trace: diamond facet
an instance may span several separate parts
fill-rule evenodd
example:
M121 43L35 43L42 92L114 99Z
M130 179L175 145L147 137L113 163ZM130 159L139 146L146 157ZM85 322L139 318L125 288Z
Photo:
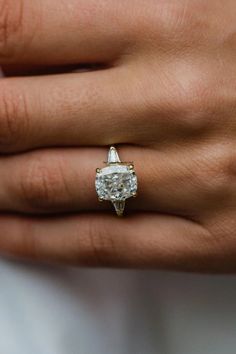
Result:
M95 184L97 193L99 198L103 200L108 200L113 202L118 201L123 201L135 195L137 191L137 179L136 175L134 171L130 169L129 165L126 165L117 163L113 165L109 165L101 169L96 175L96 180Z

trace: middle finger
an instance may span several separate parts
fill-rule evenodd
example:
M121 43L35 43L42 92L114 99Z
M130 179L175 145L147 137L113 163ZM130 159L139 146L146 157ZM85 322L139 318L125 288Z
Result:
M151 85L152 78L144 73L136 77L131 70L118 67L112 69L81 73L21 78L6 78L1 80L0 85L0 152L17 152L39 147L60 146L92 146L116 144L135 144L147 145L164 142L172 143L183 138L187 138L198 129L195 124L191 124L191 117L187 117L180 100L173 97L165 86L160 84Z

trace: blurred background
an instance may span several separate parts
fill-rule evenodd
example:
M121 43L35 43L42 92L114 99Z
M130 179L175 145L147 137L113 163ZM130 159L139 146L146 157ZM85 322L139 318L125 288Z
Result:
M13 262L2 258L0 265L0 354L162 354L236 354L236 276L227 276L195 275L155 271L107 270L78 269L66 267L41 266L27 263Z

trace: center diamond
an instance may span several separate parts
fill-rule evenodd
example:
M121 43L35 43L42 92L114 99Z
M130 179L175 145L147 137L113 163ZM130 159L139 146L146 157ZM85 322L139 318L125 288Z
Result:
M119 201L123 201L135 195L137 191L137 178L135 172L129 165L115 164L113 165L109 165L103 168L97 172L96 176L96 180L95 184L97 193L100 199L102 200Z

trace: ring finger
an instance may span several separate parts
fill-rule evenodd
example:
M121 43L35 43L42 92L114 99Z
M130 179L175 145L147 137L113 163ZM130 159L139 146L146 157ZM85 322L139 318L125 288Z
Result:
M111 208L111 203L98 203L94 185L95 169L101 166L101 162L106 160L106 148L81 148L77 149L69 148L67 149L46 149L9 157L2 157L0 165L0 210L5 211L31 213L48 213L101 210L107 210ZM127 146L120 146L119 150L122 161L134 160L139 185L138 198L129 200L129 210L157 211L179 215L196 215L201 211L215 209L217 204L221 206L235 203L235 188L233 179L229 178L227 183L225 183L227 165L222 165L225 160L225 154L221 148L207 149L187 149L187 151L172 149L159 151L152 149ZM212 154L212 150L219 153Z

